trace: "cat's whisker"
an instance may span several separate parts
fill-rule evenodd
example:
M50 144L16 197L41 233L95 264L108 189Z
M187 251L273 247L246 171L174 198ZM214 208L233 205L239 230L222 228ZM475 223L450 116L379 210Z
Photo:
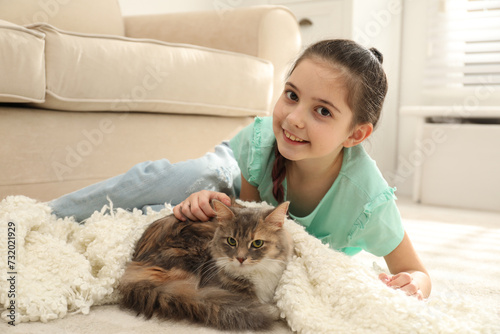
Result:
M282 260L274 259L267 259L264 261L262 261L256 264L255 263L256 270L263 272L268 272L266 273L277 275L281 275L281 271L285 268L286 264L286 262Z
M216 264L215 263L211 265L204 268L203 272L201 272L202 275L206 277L210 277L211 278L219 272L220 272L221 268Z
M202 272L200 272L201 276L204 277L205 282L206 281L210 281L215 277L223 270L226 265L227 264L220 264L221 260L220 258L215 260L211 261L212 263L204 268Z
M263 265L261 266L266 267L268 266L266 265L271 263L274 264L278 264L285 265L286 263L285 261L277 259L267 259L264 261L259 262L259 265Z
M267 258L266 261L273 262L284 263L282 264L286 263L286 261L279 259L277 259Z
M211 265L211 264L216 262L218 260L216 259L211 259L201 263L194 269L195 272L199 272L201 273L203 269L203 267L207 265Z

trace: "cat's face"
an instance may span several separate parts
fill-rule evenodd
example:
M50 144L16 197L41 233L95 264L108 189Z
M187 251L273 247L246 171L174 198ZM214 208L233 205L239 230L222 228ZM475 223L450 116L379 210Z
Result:
M263 210L252 208L234 208L230 209L221 203L222 207L214 204L219 223L210 247L212 255L217 261L217 265L229 273L236 275L241 275L276 266L282 267L288 260L291 253L292 243L290 237L283 227L288 205L285 203L273 210Z

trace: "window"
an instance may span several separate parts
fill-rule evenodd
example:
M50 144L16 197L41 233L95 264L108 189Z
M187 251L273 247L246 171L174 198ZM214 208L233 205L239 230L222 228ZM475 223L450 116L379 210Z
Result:
M500 91L500 1L494 0L429 0L428 5L428 40L423 87L426 94L458 94L470 91L478 87L488 87L492 93Z

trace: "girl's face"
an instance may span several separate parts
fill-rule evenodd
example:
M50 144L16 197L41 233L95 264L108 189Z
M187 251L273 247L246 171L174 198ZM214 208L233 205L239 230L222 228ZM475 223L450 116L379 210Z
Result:
M276 137L279 151L287 159L293 161L300 161L308 159L319 159L327 163L333 163L344 146L353 146L348 144L352 131L351 125L353 118L353 114L346 102L347 90L339 70L333 68L324 62L310 59L303 59L296 67L286 82L283 94L280 97L275 106L273 114L273 130Z

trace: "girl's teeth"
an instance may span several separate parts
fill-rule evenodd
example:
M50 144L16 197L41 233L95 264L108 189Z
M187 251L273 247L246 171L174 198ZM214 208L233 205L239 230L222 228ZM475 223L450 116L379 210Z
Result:
M296 137L295 136L291 134L286 131L285 132L285 136L289 139L293 141L299 142L303 142L304 140L301 139Z

